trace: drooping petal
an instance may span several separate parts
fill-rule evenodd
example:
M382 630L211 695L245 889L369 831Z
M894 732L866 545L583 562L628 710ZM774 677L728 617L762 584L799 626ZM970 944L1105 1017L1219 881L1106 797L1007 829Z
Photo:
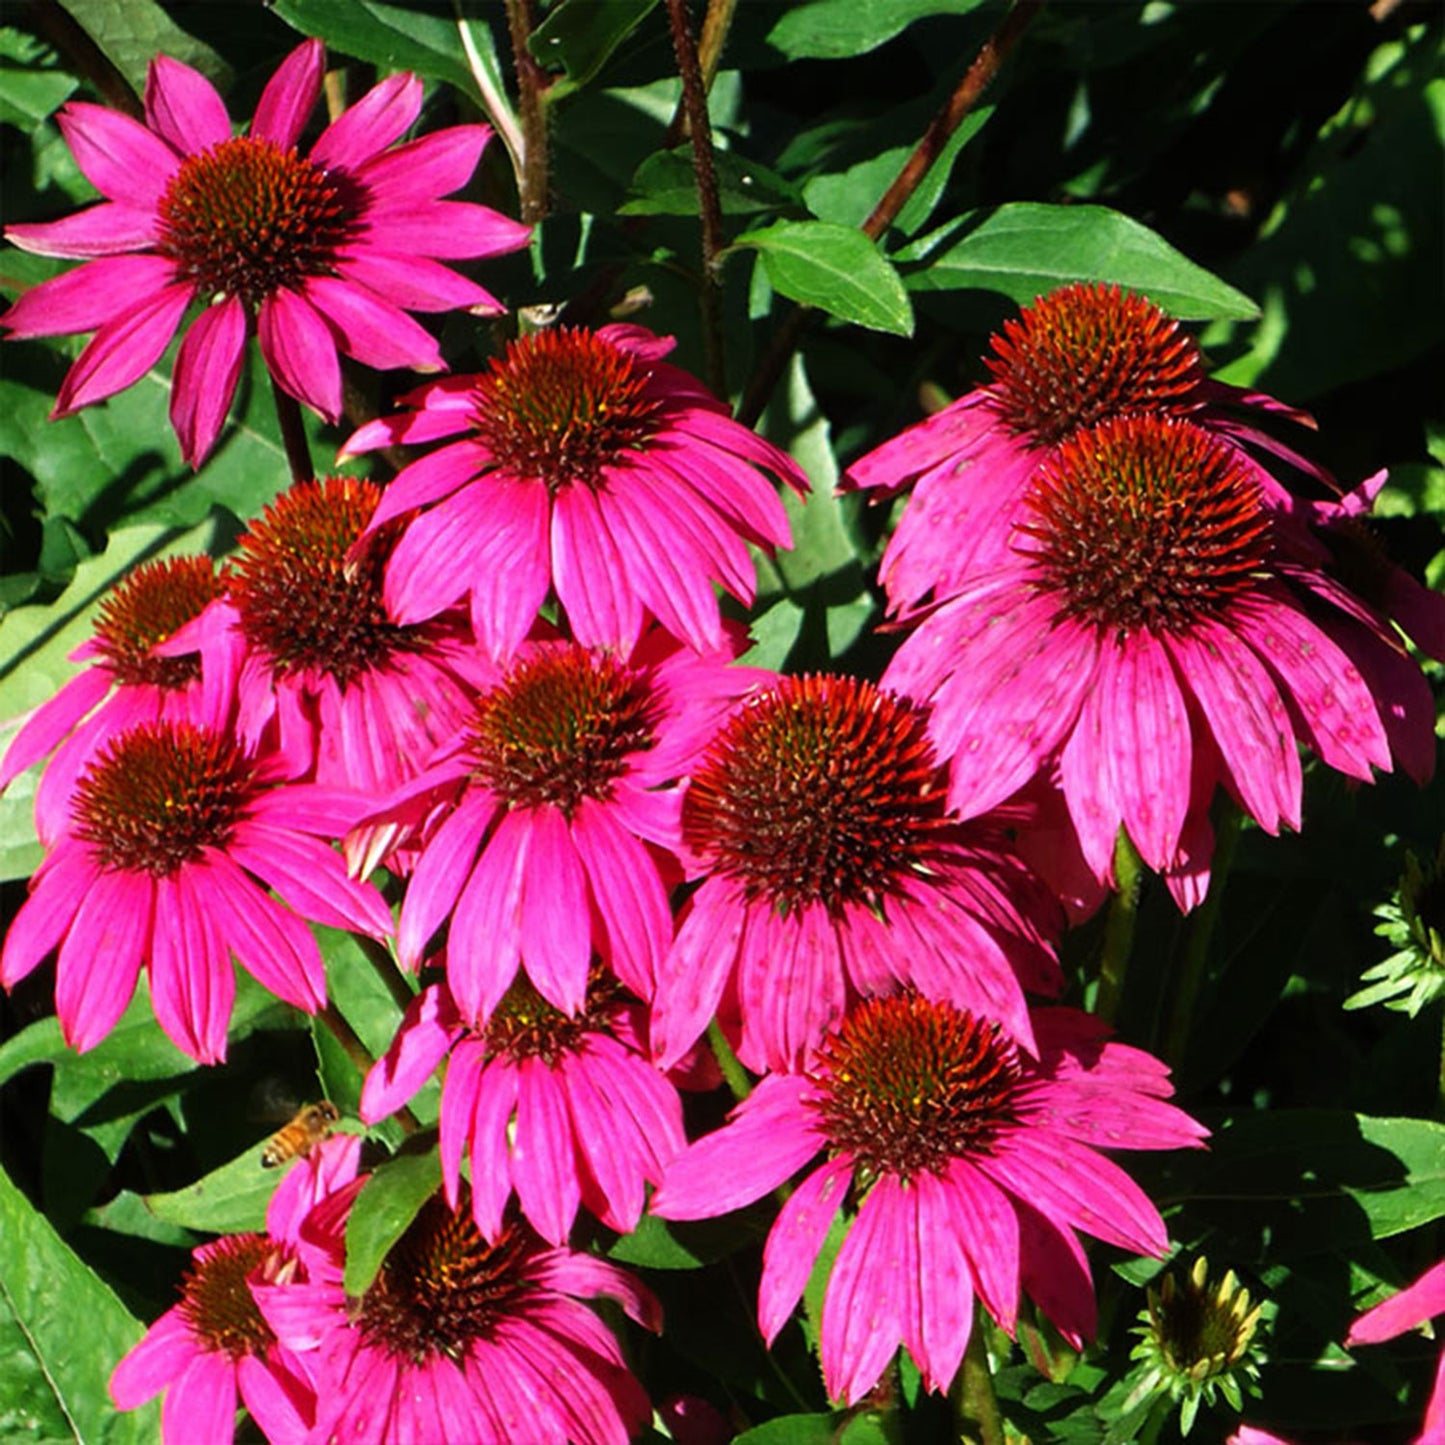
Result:
M633 647L641 627L641 605L635 592L628 584L629 571L594 492L584 484L565 487L555 498L551 543L552 581L576 638L585 646L614 646L625 651Z
M258 309L258 339L269 370L286 392L317 411L329 422L336 423L341 417L341 380L337 347L329 325L301 294L281 286L265 298Z
M589 900L585 874L567 823L557 808L545 806L530 810L527 825L530 831L528 868L522 879L521 922L521 949L529 977L547 1000L571 1016L584 1006L592 948Z
M235 979L227 948L216 932L214 916L204 908L186 868L156 881L156 926L150 964L153 1006L162 1028L177 1046L201 1063L219 1063L225 1059L227 1029L234 1001Z
M9 989L29 974L60 944L102 872L87 848L72 842L53 851L30 882L30 893L6 931L0 961L0 984Z
M171 1308L154 1322L142 1340L123 1357L112 1373L109 1386L112 1401L122 1410L133 1410L156 1396L178 1376L197 1348L197 1343L179 1309Z
M1284 686L1286 698L1295 704L1305 737L1324 762L1348 775L1370 781L1373 768L1391 769L1390 749L1371 692L1356 667L1328 635L1297 610L1262 591L1237 605L1234 613L1241 637L1263 658Z
M407 368L418 372L439 371L446 368L436 339L397 305L352 282L325 276L308 278L303 290L307 300L335 329L340 338L340 349L366 366L379 370Z
M1225 627L1204 622L1187 634L1168 635L1164 640L1186 684L1200 706L1242 805L1267 832L1276 833L1281 822L1299 829L1302 777L1293 729L1275 685L1254 652Z
M775 1188L817 1153L826 1141L804 1099L810 1086L801 1075L773 1074L763 1079L750 1096L733 1111L725 1127L696 1141L673 1161L651 1205L652 1212L665 1219L706 1218L740 1208Z
M487 1057L484 1048L469 1040L459 1045L447 1064L439 1124L439 1152L447 1203L455 1210L460 1200L461 1161L475 1129L481 1082L487 1072ZM485 1152L473 1162L474 1187L473 1196L478 1219L500 1220L500 1209L510 1194L510 1179L506 1165L505 1133L515 1101L515 1086L506 1070L498 1068L487 1082L487 1093L505 1094L507 1098L487 1101L497 1108L501 1129L489 1131L488 1140L496 1143L496 1153ZM489 1167L499 1164L497 1179L490 1173L483 1174L483 1162ZM367 1100L363 1097L363 1118L367 1118ZM505 1101L505 1115L499 1111Z
M918 1259L917 1227L913 1202L892 1175L880 1178L863 1202L834 1263L824 1299L821 1328L823 1371L829 1396L850 1405L872 1389L901 1344L907 1296L917 1290L922 1271L933 1266Z
M190 1439L218 1441L233 1437L237 1400L235 1367L228 1354L198 1350L177 1379L173 1381L163 1401L161 1415L162 1439L166 1441Z
M152 920L156 885L148 875L106 870L98 875L82 901L61 947L57 963L55 1003L67 1044L83 1053L104 1039L115 1026L134 993L141 965L160 933L171 926L168 920L158 930Z
M767 1344L771 1346L801 1297L823 1243L845 1199L852 1172L850 1161L840 1158L826 1162L806 1178L784 1203L765 1244L758 1305L759 1327Z
M496 800L482 790L469 790L437 830L416 865L403 901L398 930L398 956L404 967L416 968L431 938L454 907L470 874L497 807Z
M477 1087L470 1146L472 1177L472 1207L474 1220L485 1238L493 1241L503 1229L505 1211L512 1194L512 1181L509 1157L509 1130L518 1099L517 1069L508 1061L498 1060L486 1071L486 1088Z
M438 1066L461 1031L461 1021L445 991L434 984L422 990L407 1007L390 1047L367 1074L358 1111L363 1123L374 1124L400 1108L415 1095ZM455 1207L454 1180L451 1201Z
M204 906L218 933L246 969L264 986L280 999L308 1013L316 1013L326 1003L325 969L315 937L300 917L270 898L226 855L213 849L205 860L195 865L197 887L204 890Z
M178 282L153 293L103 325L80 354L63 381L51 416L60 417L102 400L130 386L148 371L164 352L181 321L193 295L192 285Z
M452 917L447 954L448 981L463 1017L474 1025L486 1020L513 980L522 956L521 903L529 859L530 830L518 814L508 813L502 819L462 891Z
M173 375L170 417L186 461L197 468L212 450L231 406L243 364L248 325L245 309L239 298L229 297L218 305L207 307L189 328L178 351Z
M585 801L578 807L571 823L571 837L586 872L590 890L607 929L607 961L626 985L645 1000L652 997L656 972L672 940L672 917L663 883L644 846L621 826L608 809Z
M672 1068L700 1037L714 1013L735 963L746 920L745 910L724 880L714 878L706 880L685 906L671 949L659 968L652 1026L653 1047L660 1066Z
M565 1242L580 1203L580 1183L566 1097L552 1068L543 1059L533 1056L519 1061L516 1126L511 1152L511 1173L523 1212L543 1237L556 1246Z

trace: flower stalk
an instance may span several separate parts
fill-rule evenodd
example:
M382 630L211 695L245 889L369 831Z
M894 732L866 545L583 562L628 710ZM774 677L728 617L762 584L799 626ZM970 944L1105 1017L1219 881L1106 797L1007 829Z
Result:
M721 292L718 274L718 259L724 244L719 194L713 161L710 123L707 111L707 86L689 21L686 0L667 0L670 27L683 91L683 101L698 193L702 236L702 256L700 302L708 384L717 396L726 396L726 380L722 338Z

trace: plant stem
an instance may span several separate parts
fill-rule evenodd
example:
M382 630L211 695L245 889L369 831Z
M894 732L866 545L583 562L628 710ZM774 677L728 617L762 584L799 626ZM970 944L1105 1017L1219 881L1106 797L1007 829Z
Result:
M957 1439L970 1445L1004 1445L1004 1429L984 1341L984 1317L981 1308L975 1304L973 1325L958 1377L950 1394L954 1408Z
M722 51L736 8L737 0L710 0L704 17L697 49L704 93L710 93L719 67ZM670 149L683 137L687 126L687 113L684 99L680 99L665 136L665 146Z
M667 0L669 20L682 88L698 194L702 236L702 264L700 301L706 369L709 386L719 398L727 395L722 338L721 292L717 270L718 258L724 244L721 212L713 155L706 89L688 17L687 0Z
M875 240L881 237L920 184L965 116L975 107L1006 57L1042 6L1044 0L1018 0L995 31L984 43L955 89L862 227L865 233Z
M535 27L532 0L504 0L518 88L518 108L521 125L521 153L522 161L519 202L521 221L532 226L544 219L548 210L549 165L547 126L542 97L548 84L546 73L529 52L527 42Z
M1043 0L1017 0L995 31L983 44L956 87L861 229L873 240L878 241L917 188L959 124L977 104L1005 59L1043 5ZM805 324L811 320L814 308L798 305L779 328L747 388L736 412L737 421L754 426L784 371Z
M315 475L303 425L299 402L282 389L273 375L271 384L282 440L293 481L311 480Z
M1114 862L1116 891L1109 906L1100 962L1099 982L1094 1011L1104 1021L1112 1023L1116 1018L1131 957L1144 871L1141 857L1122 827L1116 839Z
M748 1097L752 1089L751 1080L736 1056L715 1018L708 1026L707 1038L717 1060L724 1079L735 1099L740 1103Z
M1222 900L1243 820L1242 811L1227 798L1223 803L1217 825L1209 889L1191 923L1182 966L1176 978L1171 1015L1161 1054L1177 1073L1183 1062L1199 993L1207 968L1212 940L1222 906Z
M358 946L399 1008L405 1011L417 996L411 987L396 961L383 943L364 935L353 935Z

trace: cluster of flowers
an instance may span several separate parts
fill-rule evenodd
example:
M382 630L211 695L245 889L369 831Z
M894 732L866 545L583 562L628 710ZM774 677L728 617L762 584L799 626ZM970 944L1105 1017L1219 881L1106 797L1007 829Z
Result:
M1440 602L1364 552L1355 525L1382 478L1341 499L1307 500L1296 482L1321 475L1251 418L1280 405L1206 381L1196 346L1154 305L1110 288L1076 285L1041 300L995 340L994 381L856 463L850 485L911 496L882 563L892 613L911 631L878 685L841 675L779 676L739 663L746 638L722 616L715 588L751 602L754 547L789 545L777 483L805 492L800 469L665 358L671 343L631 324L525 335L481 373L431 382L349 439L344 455L439 442L383 488L347 476L295 482L252 526L221 573L204 557L143 565L107 600L83 671L21 729L0 767L0 786L47 756L36 819L47 853L0 957L7 988L56 954L56 1009L68 1042L89 1049L115 1025L144 967L160 1026L198 1062L224 1058L237 960L281 1000L315 1013L327 981L310 921L393 942L396 959L427 979L363 1089L365 1123L398 1111L442 1065L442 1181L360 1300L341 1287L345 1219L361 1183L355 1139L330 1141L283 1181L264 1234L229 1237L199 1250L183 1298L116 1371L114 1397L129 1407L167 1387L166 1438L227 1438L239 1393L269 1439L627 1440L650 1412L614 1338L577 1298L604 1294L656 1329L653 1300L618 1268L568 1247L582 1209L615 1231L737 1210L815 1164L785 1201L766 1244L758 1314L769 1343L792 1315L830 1227L851 1216L822 1305L821 1360L830 1397L858 1402L905 1346L932 1390L955 1379L979 1303L1011 1331L1024 1293L1074 1342L1092 1334L1096 1306L1081 1231L1134 1253L1163 1254L1168 1234L1155 1206L1105 1150L1197 1147L1204 1131L1170 1103L1166 1068L1056 998L1059 929L1110 884L1120 829L1188 908L1208 887L1211 800L1220 786L1267 831L1300 824L1300 742L1353 778L1396 763L1422 777L1433 759L1431 698L1395 627L1445 655ZM145 125L77 104L63 123L81 166L108 199L79 217L9 232L31 249L101 258L32 291L4 319L14 336L99 329L65 381L60 413L112 395L151 366L195 299L207 304L180 344L171 413L186 456L199 465L218 437L252 331L279 386L334 421L340 415L338 350L372 366L440 369L435 343L404 311L495 304L439 261L517 247L526 232L481 207L439 200L470 176L486 132L468 126L395 147L421 103L414 77L387 80L298 153L323 61L311 43L287 59L240 138L205 80L173 61L152 66ZM705 1037L762 1077L722 1129L688 1143L679 1090L717 1083ZM396 919L369 877L379 865L405 888Z

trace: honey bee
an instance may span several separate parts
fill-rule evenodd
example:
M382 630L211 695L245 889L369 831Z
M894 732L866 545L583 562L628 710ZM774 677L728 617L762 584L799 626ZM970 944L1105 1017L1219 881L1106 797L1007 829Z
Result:
M329 1137L333 1127L340 1120L340 1112L332 1102L324 1100L301 1108L288 1123L272 1135L261 1155L261 1165L266 1168L275 1168L297 1157L305 1157L311 1149Z

